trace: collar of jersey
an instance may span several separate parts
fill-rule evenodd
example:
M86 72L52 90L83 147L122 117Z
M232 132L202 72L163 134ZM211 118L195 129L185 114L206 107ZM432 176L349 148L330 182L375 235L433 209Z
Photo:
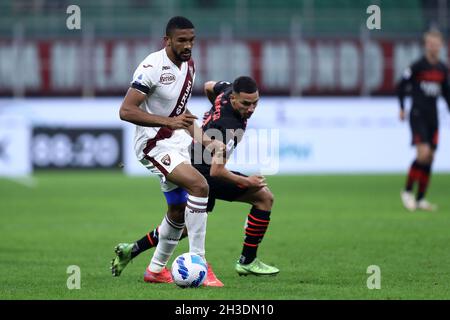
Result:
M184 64L188 62L184 61L186 62L182 62L180 69L168 56L165 48L163 49L164 53L164 61L168 60L174 70L178 73L181 73L183 69Z

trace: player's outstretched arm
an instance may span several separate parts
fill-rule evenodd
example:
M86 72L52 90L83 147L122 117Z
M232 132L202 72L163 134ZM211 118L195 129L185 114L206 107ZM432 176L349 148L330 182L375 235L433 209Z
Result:
M215 81L209 81L204 84L204 92L210 102L211 102L213 105L217 95L214 93L214 87L217 82Z
M217 148L225 147L221 141L211 139L209 136L204 133L202 129L198 126L196 122L194 121L192 125L187 129L188 131L195 141L199 142L209 150L211 151ZM187 114L192 115L192 114L187 108L186 113Z
M177 117L167 117L151 114L146 112L139 107L144 102L146 95L137 90L130 88L127 93L121 106L119 112L120 119L140 126L151 127L168 127L173 130L180 129L188 129L194 122L197 118L190 114L183 114Z

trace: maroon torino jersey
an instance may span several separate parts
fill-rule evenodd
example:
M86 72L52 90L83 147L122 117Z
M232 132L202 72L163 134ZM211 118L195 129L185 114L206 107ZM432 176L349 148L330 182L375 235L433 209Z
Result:
M412 108L422 115L433 118L437 116L437 104L436 102L439 95L442 95L445 99L450 110L450 96L448 70L447 66L444 63L440 62L434 65L430 64L426 58L423 57L407 68L404 72L398 86L398 94L401 109L404 109L404 98L409 85L411 86Z

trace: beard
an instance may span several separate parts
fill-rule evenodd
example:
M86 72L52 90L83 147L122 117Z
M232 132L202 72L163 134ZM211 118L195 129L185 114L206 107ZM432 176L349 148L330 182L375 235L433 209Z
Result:
M175 51L173 48L172 51L174 55L177 60L182 62L189 61L191 57L191 51L189 50L181 52L180 53Z

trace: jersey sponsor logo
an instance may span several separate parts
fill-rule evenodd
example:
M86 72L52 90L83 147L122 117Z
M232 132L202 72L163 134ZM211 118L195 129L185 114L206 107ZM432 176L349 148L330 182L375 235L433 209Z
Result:
M174 75L171 73L162 73L160 77L160 83L166 85L168 85L174 82L176 79L175 75Z
M170 166L171 162L171 159L169 155L167 153L161 160L162 163L166 166Z
M187 84L186 89L180 102L177 106L175 111L175 115L177 115L181 114L184 109L186 103L190 95L192 87L192 82L190 79Z
M193 77L191 77L190 73L187 73L186 77L184 81L182 89L178 98L178 100L175 107L169 116L170 117L178 116L179 115L184 112L186 103L190 96L192 91L193 81ZM188 63L193 66L193 62L191 59Z
M422 90L426 96L435 97L439 96L441 92L441 87L439 83L430 81L421 81L420 84L420 86Z
M162 70L165 71L163 70L168 70L172 68L169 66L162 66Z
M142 66L145 68L152 67L154 67L150 64L147 64Z

